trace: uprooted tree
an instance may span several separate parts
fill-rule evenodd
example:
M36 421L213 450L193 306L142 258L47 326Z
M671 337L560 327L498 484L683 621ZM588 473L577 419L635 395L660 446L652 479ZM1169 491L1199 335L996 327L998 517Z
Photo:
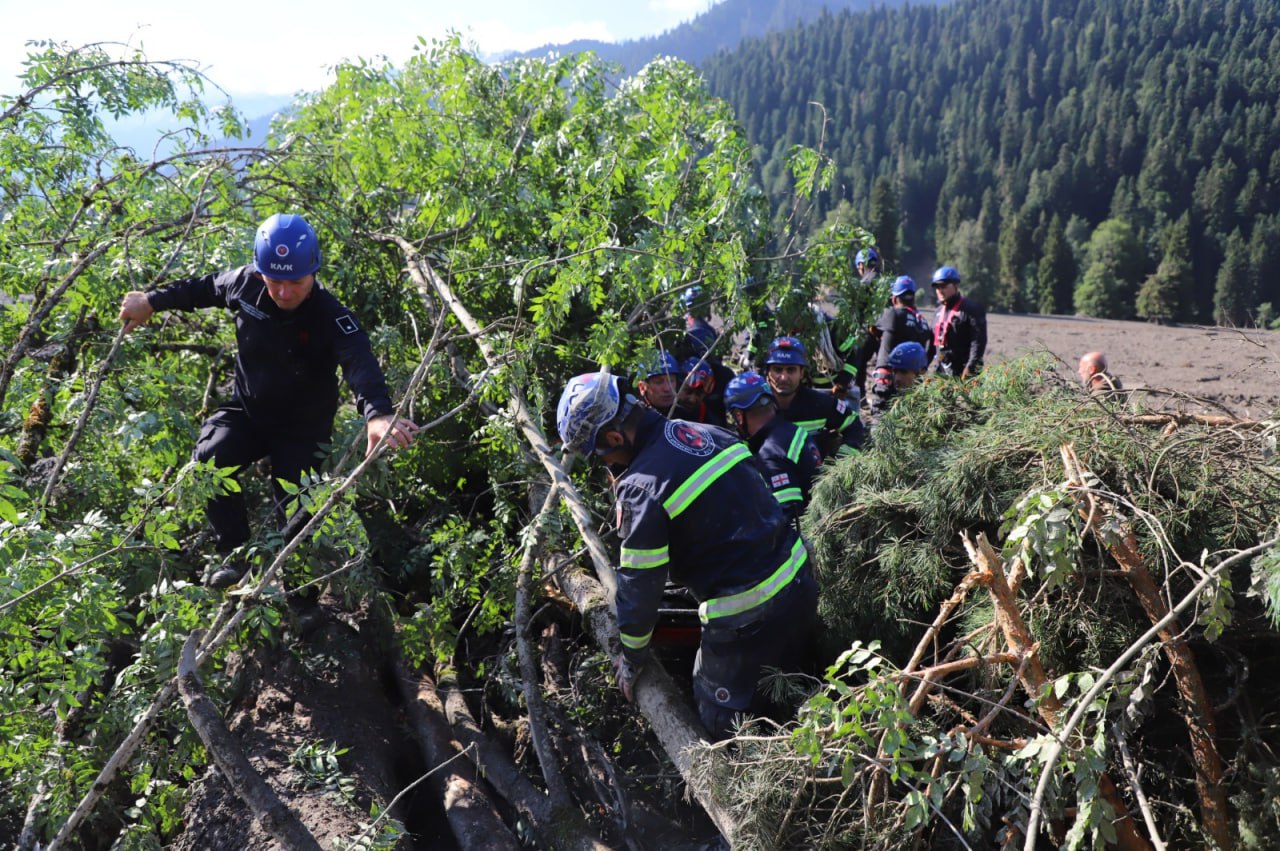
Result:
M549 411L566 376L605 366L622 373L657 348L679 349L683 327L672 305L685 286L702 285L727 329L745 326L754 297L789 306L850 275L849 257L869 235L841 225L799 244L765 230L763 198L750 182L750 147L728 111L683 63L660 60L617 86L590 56L485 65L454 42L427 44L404 67L355 62L276 121L269 142L210 148L211 118L224 138L240 133L235 114L205 112L197 73L97 48L40 47L28 65L29 92L0 102L0 263L3 267L0 457L0 831L23 847L170 842L184 848L309 841L413 848L405 827L427 799L460 847L671 847L719 832L740 848L891 846L910 830L921 847L1195 843L1257 847L1279 826L1261 664L1275 648L1280 569L1273 545L1278 471L1262 456L1268 424L1181 422L1083 398L1034 361L991 370L973 383L928 383L886 415L873 450L826 470L805 528L821 567L824 637L814 678L778 682L799 708L795 724L750 723L728 747L703 745L676 667L642 679L633 709L609 688L608 654L617 648L609 602L614 555L605 483L591 470L571 471L547 437ZM313 519L288 541L264 527L250 547L260 568L227 597L201 588L203 499L221 487L266 485L186 462L199 419L226 396L233 336L225 316L171 313L124 341L113 320L123 291L244 262L255 223L276 210L305 211L324 241L322 281L362 316L405 411L427 427L416 445L391 461L352 454L356 422L346 421L329 463L296 494ZM99 115L166 108L193 125L156 159L112 147ZM289 602L316 590L340 617L317 630L296 618ZM832 174L820 151L796 152L797 185L812 190ZM382 680L385 722L321 723L376 695ZM413 728L417 754L397 774L394 740L396 718ZM873 306L873 291L842 292L842 308L857 317ZM211 818L217 800L242 818Z

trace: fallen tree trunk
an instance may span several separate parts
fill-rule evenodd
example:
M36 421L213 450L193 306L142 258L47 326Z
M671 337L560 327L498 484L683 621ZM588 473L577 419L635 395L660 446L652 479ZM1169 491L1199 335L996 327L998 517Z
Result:
M447 822L462 851L518 851L520 844L504 823L476 776L470 762L455 760L446 770L432 775L428 782L442 802ZM402 661L396 664L397 682L409 714L424 761L428 767L440 766L461 752L450 731L441 699L434 683L423 674L411 674Z
M197 630L189 635L182 650L177 672L177 686L194 729L236 794L251 810L264 829L287 849L303 851L320 851L321 846L293 812L285 805L251 765L223 722L216 708L205 694L196 667L195 647L203 635L203 631Z
M645 666L635 684L635 702L650 723L654 733L696 798L730 845L735 841L737 819L717 795L716 784L705 782L706 777L714 777L728 771L727 761L721 751L704 749L706 734L687 699L659 664L651 663ZM552 570L548 571L565 594L573 600L598 644L615 656L618 651L616 618L608 604L605 589L566 556L557 556Z
M594 837L590 827L577 809L557 809L543 792L535 787L504 751L493 744L474 719L463 695L450 675L437 672L437 678L444 696L444 706L447 718L456 738L464 745L472 748L472 758L494 788L529 821L532 828L548 847L605 851L610 847Z

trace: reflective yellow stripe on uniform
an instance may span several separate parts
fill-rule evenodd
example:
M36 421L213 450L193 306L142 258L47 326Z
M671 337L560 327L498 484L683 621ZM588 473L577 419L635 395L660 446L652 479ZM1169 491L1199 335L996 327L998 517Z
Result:
M820 420L798 421L793 423L810 434L818 433L825 425L826 419L818 419Z
M798 428L794 434L790 445L787 451L787 458L794 463L798 463L802 449L807 438L806 432Z
M802 492L800 488L784 488L774 492L774 496L779 503L782 504L794 501L802 501Z
M654 549L635 549L622 547L620 557L620 564L621 568L648 569L659 567L670 562L668 546Z
M649 645L653 634L652 629L649 633L638 637L619 632L620 641L624 648L636 650L643 649Z
M751 457L750 451L745 444L738 443L732 447L722 451L710 459L683 483L663 502L663 506L670 518L674 519L682 513L715 481L735 465Z
M738 614L759 606L767 602L793 580L807 560L807 552L801 539L797 538L789 557L772 575L751 589L725 597L709 599L699 606L699 615L702 623L708 623L713 619Z

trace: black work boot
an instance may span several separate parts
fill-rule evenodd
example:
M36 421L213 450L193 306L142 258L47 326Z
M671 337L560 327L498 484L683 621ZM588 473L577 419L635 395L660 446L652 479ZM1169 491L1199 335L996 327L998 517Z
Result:
M247 566L232 562L223 565L212 572L203 583L208 587L218 589L228 588L238 583L247 572Z

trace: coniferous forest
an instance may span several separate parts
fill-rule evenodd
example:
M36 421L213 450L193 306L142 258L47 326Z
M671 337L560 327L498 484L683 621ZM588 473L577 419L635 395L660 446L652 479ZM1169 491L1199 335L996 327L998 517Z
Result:
M1156 2L1149 0L962 0L956 3L841 14L746 43L705 63L709 86L730 102L757 150L759 175L781 218L792 179L784 160L794 144L819 148L832 160L837 176L815 199L816 221L849 219L867 224L899 267L921 272L946 259L966 271L971 292L998 309L1243 324L1257 318L1260 305L1280 303L1280 214L1280 4L1271 0Z
M258 140L234 106L210 107L212 83L196 61L157 61L131 45L30 43L18 92L0 92L0 843L17 849L713 849L1274 848L1280 832L1280 738L1272 664L1280 650L1280 422L1192 410L1187 394L1085 389L1041 353L995 362L971 375L910 374L859 449L814 464L809 505L788 523L753 468L744 424L645 421L727 447L680 479L672 499L644 509L669 541L637 547L627 531L637 513L617 500L621 457L596 439L628 441L622 391L675 352L743 365L755 340L793 331L810 346L807 364L775 362L793 377L842 368L836 346L876 320L896 280L859 271L853 258L875 241L893 273L959 265L967 292L999 308L1262 324L1278 293L1280 2L965 2L838 15L716 57L706 70L661 57L626 78L592 53L486 63L456 37L419 43L411 59L343 62L323 90L299 95ZM198 452L209 421L240 403L242 354L288 391L316 338L269 289L280 323L240 333L259 308L234 299L152 305L144 292L252 277L264 221L305 213L315 281L349 310L325 334L364 332L397 413L417 434L392 453L363 415L360 382L337 386L332 434L296 482L256 459L222 466ZM716 742L696 711L705 605L737 615L763 608L807 564L817 582L817 625L800 669L750 668L753 703ZM782 568L727 595L683 593L706 564L742 566L724 543L744 540L722 517L794 542ZM619 393L578 450L566 389L601 371ZM650 636L621 635L621 603L640 573L665 585ZM112 118L146 113L172 121L166 149L136 150L112 136ZM248 540L228 551L211 535L210 500L239 493L248 511ZM274 436L315 428L316 412L290 403ZM759 513L727 509L730 468ZM767 622L783 642L809 637L790 619ZM751 620L732 639L774 637Z

